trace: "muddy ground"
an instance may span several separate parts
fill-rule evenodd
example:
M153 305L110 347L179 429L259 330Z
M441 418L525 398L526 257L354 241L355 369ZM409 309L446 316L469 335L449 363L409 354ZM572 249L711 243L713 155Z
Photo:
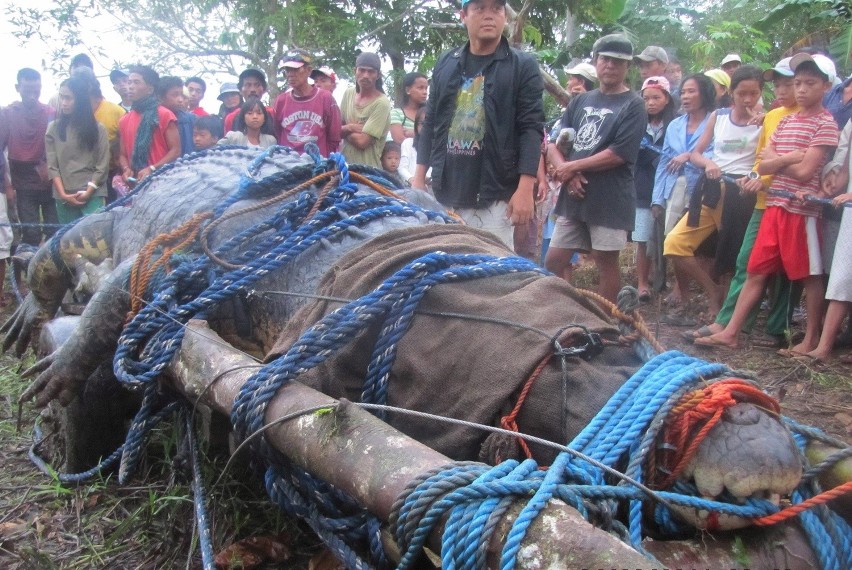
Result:
M17 398L26 385L17 374L21 362L8 355L0 357L0 546L0 567L9 569L74 568L200 568L188 483L173 466L175 442L170 427L164 427L149 448L148 458L131 484L120 488L111 476L70 488L37 471L27 457L35 415L29 408L24 411L21 433L16 432ZM832 435L849 440L852 430L852 368L839 363L836 357L826 366L813 368L776 354L774 350L760 347L767 340L757 333L738 350L702 351L685 342L679 334L687 328L672 327L658 322L666 310L656 300L643 305L640 310L649 327L666 347L754 372L765 389L780 399L784 413L802 422L820 427ZM266 537L273 548L288 555L289 561L263 567L328 568L335 566L319 558L318 540L302 526L292 522L268 503L258 481L236 469L211 491L215 546L219 549L247 537ZM222 459L205 465L205 480L216 480L223 467ZM594 282L594 272L579 273L580 285ZM700 301L690 306L692 315L698 316L703 308ZM0 314L4 321L12 307L6 307Z

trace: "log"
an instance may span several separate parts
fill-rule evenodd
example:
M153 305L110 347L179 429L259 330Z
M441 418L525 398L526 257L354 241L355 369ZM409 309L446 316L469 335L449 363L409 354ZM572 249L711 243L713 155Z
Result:
M393 503L409 482L428 470L449 463L448 458L402 434L355 405L342 403L295 381L281 389L268 405L266 422L315 406L339 405L335 414L309 414L266 430L267 440L296 464L345 491L380 519L387 521ZM591 525L576 510L554 499L530 527L518 560L518 568L652 568L656 564L613 536ZM648 549L664 564L671 567L741 567L745 558L752 567L814 568L816 561L801 531L793 524L710 540L704 536L701 541L646 541ZM224 414L229 414L241 387L257 368L256 362L231 347L201 321L191 321L187 334L169 369L175 387L192 401L199 401ZM522 505L520 501L503 519L489 546L488 568L498 568L503 539ZM440 553L440 526L430 536L429 548Z

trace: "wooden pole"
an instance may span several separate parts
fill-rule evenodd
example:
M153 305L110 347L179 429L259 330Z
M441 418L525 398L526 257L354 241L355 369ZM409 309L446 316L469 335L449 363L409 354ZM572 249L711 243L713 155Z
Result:
M309 414L271 428L266 433L267 439L293 462L346 492L382 520L387 520L393 503L409 482L428 470L449 463L449 459L428 447L402 434L355 405L343 403L334 414ZM518 568L652 568L655 564L612 535L592 526L576 511L560 501L552 501L529 529L518 563ZM229 414L242 385L257 370L257 363L222 340L201 321L192 321L179 351L169 367L176 388L193 401L199 400L219 413ZM790 526L780 529L787 537L783 543L767 537L776 535L779 530L757 531L735 546L734 539L691 541L648 541L648 549L666 565L706 567L734 567L747 556L752 567L813 568L816 561L797 527ZM294 381L281 389L268 405L266 422L312 407L339 404L336 400ZM520 508L520 503L505 516L489 547L489 567L498 568L504 538ZM439 528L431 534L429 547L440 553L440 532Z

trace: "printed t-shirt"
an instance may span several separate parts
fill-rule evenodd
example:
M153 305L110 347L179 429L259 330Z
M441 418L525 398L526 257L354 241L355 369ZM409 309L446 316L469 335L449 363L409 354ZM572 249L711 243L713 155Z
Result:
M356 94L355 87L350 87L344 94L340 108L343 124L359 123L363 126L363 133L370 135L375 140L363 150L347 143L343 146L342 153L349 163L361 164L381 168L381 154L384 147L389 129L390 101L383 93L363 107L358 107L355 103Z
M178 122L173 112L162 106L158 106L159 127L154 130L149 155L149 165L154 164L162 159L169 151L165 136L169 124ZM140 112L132 110L120 119L119 128L120 138L127 162L131 162L137 133L142 117Z
M828 111L824 110L814 115L804 116L799 112L783 117L771 138L772 145L780 156L796 150L804 150L815 146L836 147L838 143L839 133L836 123ZM780 190L789 192L806 191L812 194L818 194L820 187L820 172L829 157L825 156L810 181L802 182L782 172L776 173L770 190ZM765 205L782 207L790 212L805 216L820 217L823 206L810 202L798 203L789 198L776 196L769 194Z
M589 171L581 173L589 181L585 186L585 196L582 200L571 197L564 191L560 193L555 210L558 215L590 224L616 229L633 230L635 218L634 169L641 142L646 130L648 120L642 98L630 90L616 94L604 94L597 89L577 96L572 100L563 116L562 128L573 128L576 134L569 160L576 160L589 157L608 148L626 162L611 169L595 172Z
M486 133L486 122L484 100L485 77L482 73L493 60L496 54L478 55L467 53L465 59L465 66L457 95L454 113L448 132L446 156L442 182L436 196L439 201L446 206L458 208L477 208L477 198L481 178L484 141Z
M290 147L300 152L304 151L305 145L310 142L317 144L320 154L325 157L338 150L341 137L341 120L340 111L332 95L327 91L314 87L309 97L299 98L291 91L280 94L274 103L274 113L278 144Z

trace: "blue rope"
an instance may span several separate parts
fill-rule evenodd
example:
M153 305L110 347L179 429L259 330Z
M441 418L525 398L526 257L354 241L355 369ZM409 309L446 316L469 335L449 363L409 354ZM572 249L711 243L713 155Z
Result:
M449 217L381 196L359 196L341 154L324 159L309 150L313 163L257 181L259 169L277 152L293 152L285 147L274 147L259 155L247 168L238 188L217 210L218 214L239 200L289 188L325 169L339 171L339 186L326 197L318 213L306 220L317 198L307 191L279 207L268 219L234 236L216 250L217 257L232 255L241 268L224 273L205 257L178 260L176 269L151 281L152 301L124 328L113 365L119 381L145 386L145 397L123 447L119 480L124 482L139 460L140 441L156 417L150 414L159 399L154 382L171 360L184 337L184 324L192 317L204 317L216 305L252 287L262 276L287 266L309 247L385 217L418 216L437 222L452 222ZM535 461L508 461L492 468L479 464L459 464L430 473L397 503L391 526L403 554L399 568L406 569L416 560L430 532L444 515L448 516L442 544L443 565L453 569L480 567L485 563L486 546L497 524L515 498L528 500L509 532L501 557L501 569L513 568L528 528L551 499L558 498L574 506L587 518L595 517L642 552L642 504L648 499L638 487L607 484L603 470L562 452L547 472L538 471ZM267 405L282 386L329 358L369 326L381 326L366 373L362 396L364 402L384 404L398 343L410 328L417 305L434 285L526 272L544 274L543 270L522 258L436 252L414 260L385 280L377 289L336 309L307 330L284 354L253 375L240 390L230 414L236 435L242 439L262 428ZM702 361L678 352L667 352L651 359L625 383L569 446L612 468L627 460L627 475L642 482L642 467L669 410L688 389L732 374L727 367ZM380 522L351 498L289 462L262 437L253 442L269 496L287 513L304 519L348 569L387 565L379 536ZM848 562L849 526L825 508L801 516L824 568L835 569ZM688 485L678 484L674 489L657 493L666 503L745 517L758 517L777 512L777 506L755 498L742 505L703 499ZM193 483L205 568L211 551L195 447L190 439L193 456ZM662 527L675 529L677 524L665 504L657 504L654 514ZM620 503L629 504L628 528L610 519ZM362 174L380 184L391 186L380 172L360 167ZM794 498L797 502L816 491L800 488ZM240 246L251 240L258 242L241 253Z

